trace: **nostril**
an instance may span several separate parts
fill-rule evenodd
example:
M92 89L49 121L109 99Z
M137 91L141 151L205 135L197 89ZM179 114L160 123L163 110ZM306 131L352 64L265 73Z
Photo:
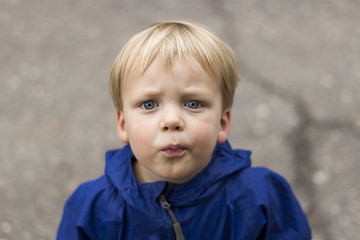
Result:
M182 129L182 127L180 126L168 127L170 126L165 126L161 129L163 129L163 131L171 131L169 130L174 131L181 131Z

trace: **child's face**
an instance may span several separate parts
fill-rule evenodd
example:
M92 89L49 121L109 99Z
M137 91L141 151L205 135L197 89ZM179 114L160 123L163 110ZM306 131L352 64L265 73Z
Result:
M222 98L217 81L210 77L195 60L189 61L187 65L175 59L172 71L165 71L162 60L156 59L144 74L138 79L129 79L124 83L122 91L123 110L117 112L117 128L120 139L124 142L129 142L137 160L134 164L134 173L139 182L145 182L166 181L176 183L182 183L188 181L205 168L211 159L213 150L216 142L223 143L227 138L229 133L230 119L230 110L222 110Z

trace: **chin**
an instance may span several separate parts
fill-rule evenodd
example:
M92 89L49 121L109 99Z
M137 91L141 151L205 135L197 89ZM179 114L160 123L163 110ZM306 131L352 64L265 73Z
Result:
M165 177L166 181L170 182L168 183L172 183L179 184L184 183L192 179L194 177L190 176L186 176L180 175L182 176L175 176L177 177L171 176L169 176Z

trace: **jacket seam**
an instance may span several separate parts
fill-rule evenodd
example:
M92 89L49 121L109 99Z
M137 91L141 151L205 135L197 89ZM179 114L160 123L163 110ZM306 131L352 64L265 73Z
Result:
M246 223L251 231L252 235L254 238L256 237L255 232L250 223L249 222L247 214L243 211L243 209L241 205L238 201L234 190L231 182L229 181L228 180L225 184L226 186L229 190L229 191L232 195L234 202L236 202L240 209L243 215L246 222ZM247 195L246 192L245 194Z

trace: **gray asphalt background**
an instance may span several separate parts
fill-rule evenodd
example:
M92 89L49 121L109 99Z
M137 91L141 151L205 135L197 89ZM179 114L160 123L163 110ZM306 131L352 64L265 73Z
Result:
M105 150L122 146L115 132L115 112L108 92L107 83L110 69L115 57L124 44L132 35L156 21L168 19L190 19L208 26L233 47L237 56L242 81L237 90L232 119L231 143L233 147L253 150L253 164L269 167L287 178L299 199L309 219L313 232L313 240L359 239L360 215L360 83L360 1L354 0L198 0L114 1L80 0L44 1L1 0L0 5L0 178L0 239L32 240L54 239L65 201L78 184L103 174Z

